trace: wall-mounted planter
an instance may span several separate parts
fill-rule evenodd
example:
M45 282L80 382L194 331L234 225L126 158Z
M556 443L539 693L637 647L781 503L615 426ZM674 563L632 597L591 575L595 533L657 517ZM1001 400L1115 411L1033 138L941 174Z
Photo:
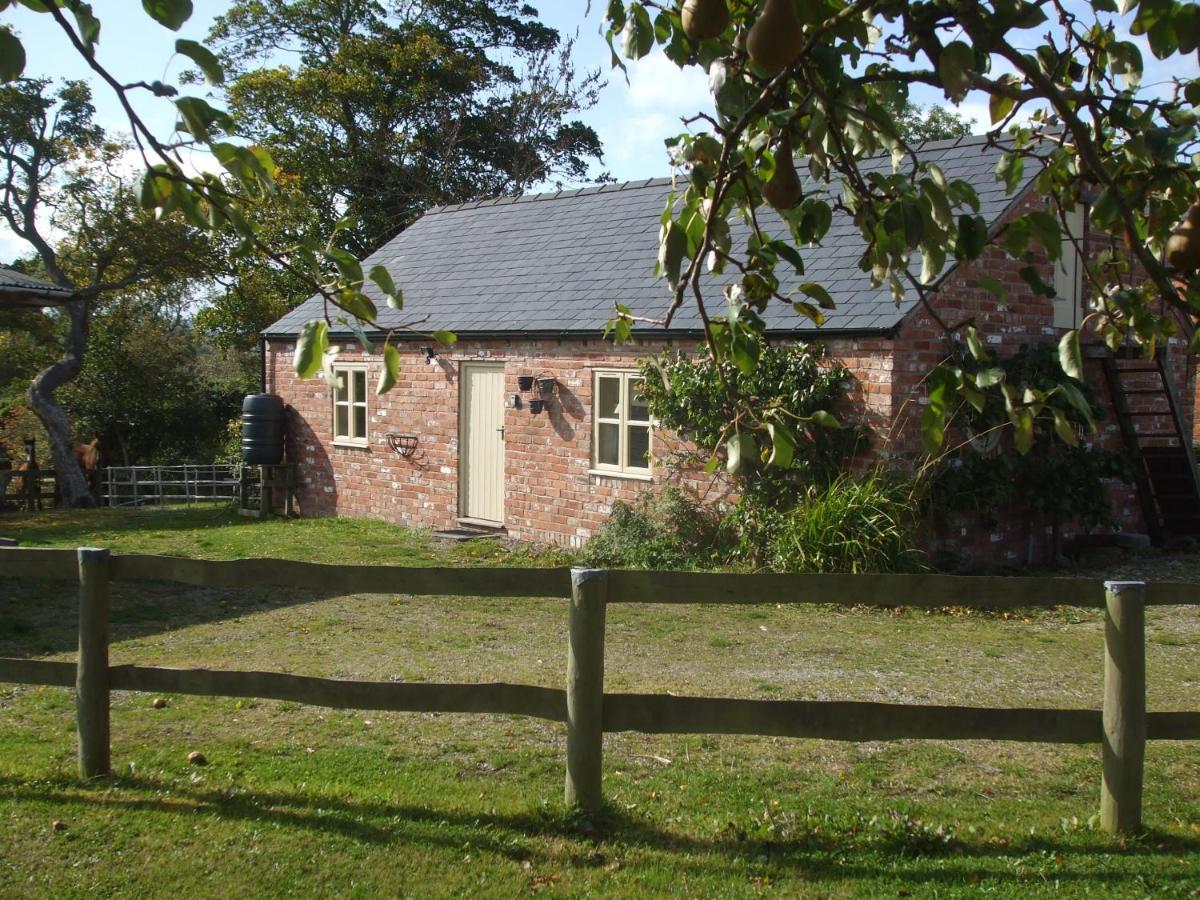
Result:
M557 382L553 377L540 377L536 380L539 393L545 398L553 396L556 390Z
M517 378L518 389L523 392L527 392L532 390L534 382L534 377L530 375L522 375Z
M540 414L543 410L545 406L545 401L540 399L533 399L529 401L529 408L531 413L535 415Z
M416 435L412 434L387 433L386 438L390 447L400 456L406 458L411 458L416 452L418 444L418 439Z

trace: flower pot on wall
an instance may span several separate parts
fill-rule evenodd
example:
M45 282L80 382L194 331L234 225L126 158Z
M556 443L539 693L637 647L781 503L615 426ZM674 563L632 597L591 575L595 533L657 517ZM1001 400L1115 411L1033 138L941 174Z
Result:
M540 399L533 399L529 401L529 408L531 413L535 415L540 414L543 410L545 406L545 401Z
M532 390L534 382L534 377L530 375L522 375L517 378L518 389L523 392L527 392Z
M542 397L546 398L554 395L557 385L557 381L552 377L538 377L537 382L538 390Z

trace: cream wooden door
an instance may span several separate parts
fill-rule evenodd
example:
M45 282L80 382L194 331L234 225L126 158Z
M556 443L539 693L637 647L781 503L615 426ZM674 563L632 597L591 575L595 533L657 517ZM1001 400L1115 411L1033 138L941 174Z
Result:
M501 364L466 363L462 367L460 406L460 440L459 503L460 517L495 524L504 524L504 370Z

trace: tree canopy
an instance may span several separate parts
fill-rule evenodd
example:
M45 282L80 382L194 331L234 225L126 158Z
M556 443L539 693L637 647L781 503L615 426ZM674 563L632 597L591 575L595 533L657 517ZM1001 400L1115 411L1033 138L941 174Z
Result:
M989 358L970 321L944 322L930 302L948 261L970 262L995 243L1014 259L1027 260L1036 249L1057 260L1067 212L1086 202L1092 226L1124 239L1124 247L1087 262L1087 280L1095 300L1085 324L1114 346L1131 339L1150 354L1185 323L1191 339L1200 309L1200 253L1196 113L1200 90L1193 56L1200 41L1200 17L1194 4L1160 0L1099 0L1076 4L1019 0L904 2L897 0L779 0L734 4L719 0L688 0L680 6L645 0L611 0L605 12L614 63L645 56L657 45L676 65L707 70L716 108L688 119L689 130L671 142L690 179L664 210L658 268L672 291L662 322L666 326L685 301L700 306L712 355L730 370L755 368L764 327L760 313L770 302L783 302L819 324L833 301L823 284L803 280L794 291L781 286L804 274L804 246L822 240L835 207L852 215L866 247L859 263L875 285L889 285L897 304L914 295L943 327L951 346L958 337L981 362ZM1019 215L993 234L979 215L975 190L922 159L899 114L914 84L934 88L956 105L975 92L989 103L990 141L1005 150L997 175L1012 194L1028 174L1045 208ZM923 430L929 449L939 448L947 418L960 403L982 406L985 390L1000 390L1020 448L1029 448L1038 416L1053 415L1052 397L1036 387L1010 383L992 366L984 378L960 366L942 365L930 372ZM740 446L742 432L775 433L788 443L793 426L726 385L738 410L725 433L728 447ZM699 275L705 269L737 268L742 277L719 301L703 295ZM1064 336L1060 356L1067 375L1082 372L1078 331ZM1168 80L1143 88L1144 50L1167 64ZM789 233L767 234L754 213L766 203L779 210ZM751 225L746 244L732 247L727 222L737 217ZM621 339L632 335L629 311L620 307L610 329ZM872 173L863 162L883 154L892 158L892 172ZM1022 270L1034 291L1053 294L1030 264ZM806 192L796 174L797 156L817 189Z

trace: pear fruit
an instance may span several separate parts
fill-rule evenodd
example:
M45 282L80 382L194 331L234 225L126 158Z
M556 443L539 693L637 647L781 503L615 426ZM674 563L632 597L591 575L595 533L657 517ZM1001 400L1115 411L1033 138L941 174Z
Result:
M763 11L749 31L747 49L750 59L759 67L769 73L777 73L796 60L801 49L803 40L803 29L794 5L794 0L766 0Z
M781 140L775 151L775 171L763 188L763 197L771 207L777 210L790 209L797 205L803 197L803 189L795 167L789 140L786 135Z
M1166 244L1166 259L1171 268L1180 273L1191 273L1200 270L1200 205L1193 205L1188 210L1182 223L1173 231Z
M732 20L725 0L684 0L682 11L682 24L684 32L690 39L699 41L717 38L724 33Z

